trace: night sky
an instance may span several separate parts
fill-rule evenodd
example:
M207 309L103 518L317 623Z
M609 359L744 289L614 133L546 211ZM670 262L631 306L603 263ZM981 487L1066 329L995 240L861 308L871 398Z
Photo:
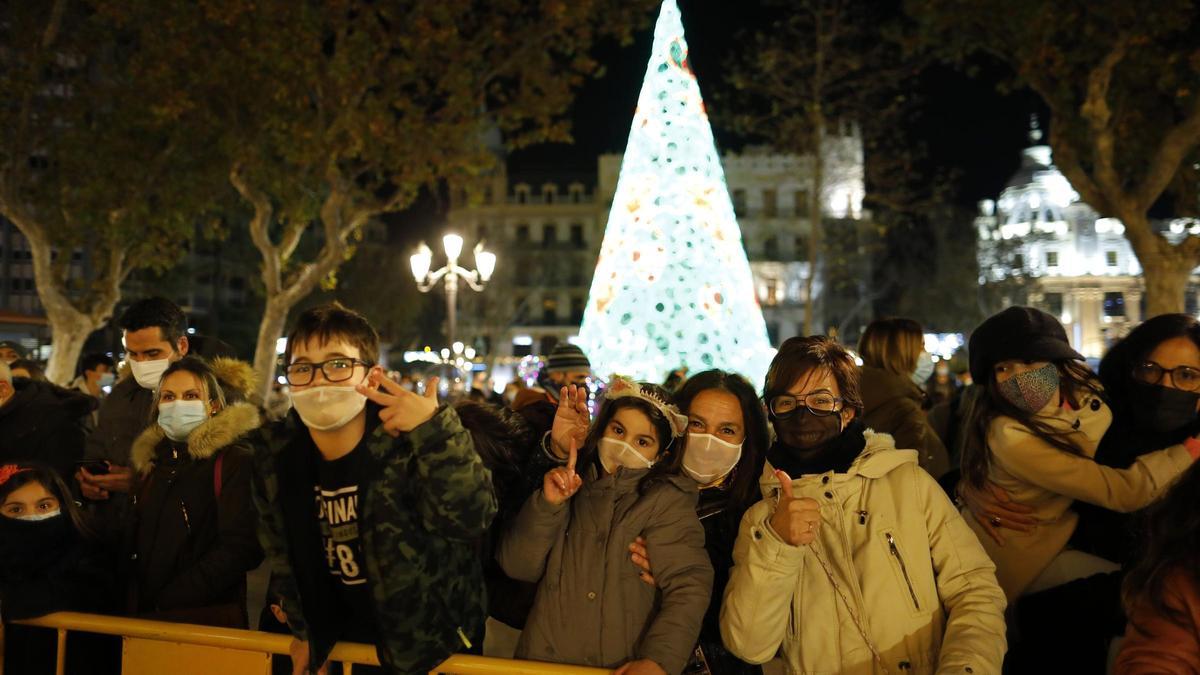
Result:
M970 208L978 199L995 198L1019 164L1019 151L1026 146L1030 113L1045 114L1035 95L1023 90L1005 96L995 86L1005 73L984 63L975 79L947 67L932 67L922 79L920 92L930 105L912 130L925 140L937 165L958 170L959 176L954 192L956 203ZM588 82L580 92L572 115L575 143L546 145L519 151L509 158L510 175L541 179L558 177L594 181L595 159L601 153L623 151L652 43L652 24L641 31L633 44L623 48L611 43L601 47L597 53L606 70L604 77ZM723 62L736 48L737 33L764 25L765 13L753 2L719 2L715 0L679 0L689 44L691 61L711 113L716 103L713 93L724 79ZM719 127L714 129L721 150L739 150L742 141Z

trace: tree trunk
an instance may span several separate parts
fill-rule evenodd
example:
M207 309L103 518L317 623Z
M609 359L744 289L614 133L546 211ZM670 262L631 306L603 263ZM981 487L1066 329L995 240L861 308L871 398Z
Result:
M276 363L278 356L276 352L277 341L282 335L291 305L284 300L284 296L274 295L268 297L261 320L257 340L253 365L259 380L258 393L264 403L267 399L276 376Z
M1173 255L1148 255L1139 257L1143 268L1143 276L1145 287L1146 310L1144 319L1166 313L1179 313L1185 311L1185 294L1191 274L1197 262Z
M71 382L75 374L75 369L87 337L101 325L90 321L79 312L47 312L52 334L52 349L45 373L46 377L53 383L65 386Z

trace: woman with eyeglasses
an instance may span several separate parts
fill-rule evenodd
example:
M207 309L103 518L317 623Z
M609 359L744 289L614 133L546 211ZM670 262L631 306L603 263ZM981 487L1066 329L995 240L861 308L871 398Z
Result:
M860 419L859 371L848 351L827 337L818 336L786 340L770 365L763 393L778 440L770 447L760 484L764 498L745 512L733 551L733 565L721 611L720 626L726 648L748 663L765 663L781 652L790 672L887 673L999 673L1005 650L1004 596L996 581L993 564L945 493L919 464L916 450L896 449L891 436L866 430Z
M968 520L997 565L997 576L1011 603L1019 598L1014 617L1022 639L1011 655L1015 672L1052 660L1083 673L1104 669L1109 640L1124 627L1119 605L1118 562L1074 541L1082 503L1119 513L1139 510L1163 492L1200 454L1200 443L1190 439L1172 446L1164 436L1139 442L1140 455L1128 452L1129 432L1111 426L1117 414L1105 398L1116 395L1125 424L1137 424L1133 409L1142 409L1149 421L1162 406L1162 370L1180 365L1151 348L1130 350L1141 355L1120 368L1128 374L1112 380L1115 361L1108 361L1109 391L1069 345L1065 331L1054 317L1033 308L1013 307L986 320L971 335L969 348L972 377L982 390L965 418L962 491L976 517ZM1111 546L1125 540L1119 531L1093 533ZM1115 467L1100 461L1106 455Z

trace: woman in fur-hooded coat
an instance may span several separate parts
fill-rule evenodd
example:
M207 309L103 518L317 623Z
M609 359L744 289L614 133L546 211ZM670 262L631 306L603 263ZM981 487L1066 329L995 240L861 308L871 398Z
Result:
M256 568L264 557L256 537L257 516L251 499L251 451L244 437L263 423L258 409L244 400L254 380L250 365L233 359L217 358L210 363L195 357L185 357L166 370L156 392L155 421L133 444L130 461L140 480L128 536L129 566L129 613L150 618L241 628L246 627L246 573ZM189 410L197 411L189 418L163 412L177 404L192 401Z

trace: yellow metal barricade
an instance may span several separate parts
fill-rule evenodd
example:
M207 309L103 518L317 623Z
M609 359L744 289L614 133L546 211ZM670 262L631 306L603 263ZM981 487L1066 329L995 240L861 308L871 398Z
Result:
M118 636L122 638L122 675L212 675L270 675L272 656L288 655L292 636L253 631L70 612L59 612L36 619L14 622L19 624L57 630L57 675L65 675L66 648L69 632L79 632ZM602 675L611 672L603 669L455 654L430 672L451 675ZM330 660L345 664L345 674L352 675L353 665L379 665L374 645L339 642L331 653ZM5 675L3 669L4 633L0 624L0 675Z

